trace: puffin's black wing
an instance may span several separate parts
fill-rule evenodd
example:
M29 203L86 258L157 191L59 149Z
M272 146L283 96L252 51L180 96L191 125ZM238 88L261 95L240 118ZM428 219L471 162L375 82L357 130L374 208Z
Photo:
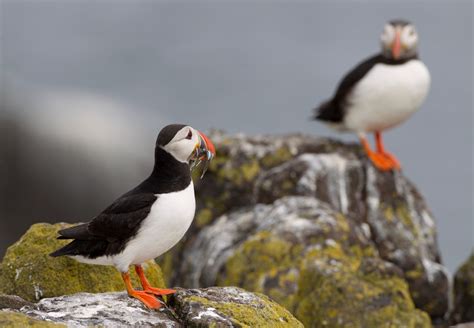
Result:
M386 59L380 54L369 58L359 64L354 68L341 80L333 97L329 100L324 102L318 107L314 109L314 119L336 123L341 123L344 119L346 105L348 100L347 97L355 85L378 63L386 62Z
M141 223L148 215L151 209L151 207L158 197L154 194L148 193L143 193L139 194L134 194L121 197L107 208L99 215L90 222L88 228L89 232L94 235L103 237L110 241L113 241L119 239L127 239L136 233Z
M148 215L154 202L159 197L151 193L138 193L136 194L127 194L119 198L96 217L91 222L82 224L66 229L60 230L58 239L74 239L71 243L52 253L51 256L72 255L82 255L94 258L103 255L111 254L120 251L128 239L132 237L137 233L141 223Z

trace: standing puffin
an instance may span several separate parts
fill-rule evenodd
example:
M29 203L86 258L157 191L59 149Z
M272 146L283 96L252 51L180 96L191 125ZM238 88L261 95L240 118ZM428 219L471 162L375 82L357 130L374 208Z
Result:
M59 239L73 239L69 244L50 254L54 257L66 255L84 263L106 265L113 265L121 272L128 294L140 300L149 308L158 309L162 304L152 295L165 295L175 293L170 289L161 289L152 287L145 276L141 264L146 261L158 257L174 246L185 234L192 222L195 212L195 199L193 183L191 177L191 170L204 161L203 175L209 162L215 155L214 145L204 134L187 125L174 124L164 127L159 133L155 148L155 163L151 175L136 187L116 200L102 212L89 222L59 231ZM134 265L144 291L133 290L128 271L130 265Z
M368 156L377 168L383 171L401 168L399 162L393 155L385 151L382 139L382 132L400 124L410 117L422 104L428 92L430 85L430 74L423 62L419 60L417 51L418 41L418 35L414 25L404 20L394 20L387 23L381 36L382 52L363 61L348 73L341 81L333 97L316 108L314 118L320 120L341 131L352 131L358 133L362 145ZM371 150L365 134L365 133L375 133L376 151Z

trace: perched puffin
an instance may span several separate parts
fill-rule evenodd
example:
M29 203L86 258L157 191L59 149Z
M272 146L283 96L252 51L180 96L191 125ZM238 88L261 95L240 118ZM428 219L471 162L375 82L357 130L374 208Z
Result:
M360 63L343 78L332 98L324 102L315 109L314 119L320 120L341 131L352 131L358 133L362 145L368 156L377 168L383 171L395 169L400 169L400 163L396 158L385 150L382 139L382 132L396 126L409 118L422 104L428 92L430 85L430 75L428 69L418 57L418 35L414 25L406 20L394 20L387 23L381 36L382 52ZM364 133L375 133L376 151L371 149Z
M165 295L175 293L170 289L161 289L152 287L145 276L141 264L146 261L158 257L174 246L185 234L192 222L195 212L195 199L193 183L191 177L191 170L204 162L203 175L208 164L215 155L215 147L206 135L187 125L174 124L164 127L159 133L155 147L155 163L151 175L136 187L120 197L92 220L92 221L59 231L59 239L73 239L69 244L50 254L54 257L66 255L84 263L114 266L121 272L128 294L140 300L149 308L158 309L162 304L152 295ZM130 265L134 265L143 287L143 292L132 287L128 271Z

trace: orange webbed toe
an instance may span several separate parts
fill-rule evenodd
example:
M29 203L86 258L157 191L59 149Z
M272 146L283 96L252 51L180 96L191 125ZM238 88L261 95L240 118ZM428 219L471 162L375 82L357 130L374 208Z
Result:
M139 300L146 306L150 309L159 309L162 305L155 297L144 291L139 291L136 290L129 292L129 296L133 297Z
M145 292L159 296L168 295L170 295L176 293L176 290L170 289L165 289L152 287L148 287L148 288L144 290Z

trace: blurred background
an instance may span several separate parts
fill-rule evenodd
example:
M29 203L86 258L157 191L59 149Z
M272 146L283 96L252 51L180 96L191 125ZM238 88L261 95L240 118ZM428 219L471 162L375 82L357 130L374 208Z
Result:
M473 207L473 1L219 1L0 1L0 7L0 256L33 222L86 221L146 176L152 165L154 141L161 127L172 122L188 123L200 129L219 128L231 133L267 134L299 132L356 141L354 135L340 135L309 119L312 108L331 95L340 78L358 62L378 51L380 34L386 20L405 17L417 25L420 36L420 52L432 75L431 91L421 111L402 126L386 135L386 145L404 163L404 172L420 189L437 219L439 240L445 264L452 271L467 257L474 244Z

